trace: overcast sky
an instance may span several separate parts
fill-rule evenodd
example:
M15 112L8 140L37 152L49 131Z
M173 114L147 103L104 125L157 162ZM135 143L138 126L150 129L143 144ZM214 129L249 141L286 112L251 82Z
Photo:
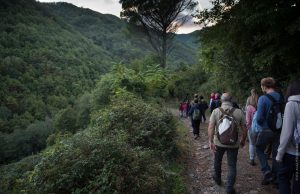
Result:
M121 8L121 4L119 4L119 0L39 0L37 1L44 2L57 2L61 1L71 3L79 7L81 7L88 8L101 13L107 14L111 14L115 15L119 17L120 15ZM195 25L192 21L188 22L184 25L184 26L179 29L177 33L189 33L200 28L200 26L199 25ZM198 0L199 2L198 9L200 9L201 10L205 8L209 8L211 5L208 0Z

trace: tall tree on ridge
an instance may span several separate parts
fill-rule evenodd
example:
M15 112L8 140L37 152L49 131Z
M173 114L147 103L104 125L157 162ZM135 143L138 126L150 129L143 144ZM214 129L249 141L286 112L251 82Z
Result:
M189 15L182 12L192 12L197 4L195 0L135 0L121 0L119 1L122 5L121 18L125 18L128 22L142 27L148 38L150 43L156 52L160 59L161 67L164 68L166 67L166 62L167 54L169 53L171 44L169 42L174 38L174 34L180 26L182 26L187 20Z

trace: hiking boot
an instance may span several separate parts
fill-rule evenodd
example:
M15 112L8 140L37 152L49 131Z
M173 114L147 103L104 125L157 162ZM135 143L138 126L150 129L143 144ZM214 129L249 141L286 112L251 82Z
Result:
M248 162L250 165L255 166L256 164L254 160L249 160Z
M213 177L212 177L216 184L220 186L221 184L221 179L216 177L214 174Z
M264 177L261 184L263 185L267 185L270 184L273 178L272 177L272 173L271 172L267 172L264 176Z
M236 192L234 188L233 191L232 189L229 193L228 191L225 193L230 194L236 194Z

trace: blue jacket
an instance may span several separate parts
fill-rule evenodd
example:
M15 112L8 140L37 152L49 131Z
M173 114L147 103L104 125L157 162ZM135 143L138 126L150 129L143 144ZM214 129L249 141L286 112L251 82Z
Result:
M271 108L272 102L267 96L263 95L264 96L259 97L257 108L257 121L258 125L259 125L264 129L270 129L267 122L268 118L267 117L269 112ZM275 100L279 101L282 100L280 94L277 92L271 92L270 95L275 98Z

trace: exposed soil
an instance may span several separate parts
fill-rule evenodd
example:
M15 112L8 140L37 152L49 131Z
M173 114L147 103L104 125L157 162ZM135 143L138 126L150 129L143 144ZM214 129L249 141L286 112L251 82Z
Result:
M191 124L189 118L180 118L177 110L173 109L171 111L178 120L184 123L184 125L189 131L184 137L182 141L186 144L186 148L182 154L181 160L185 164L186 168L184 176L188 191L191 194L221 194L225 193L227 174L227 157L225 152L222 165L222 185L220 186L216 185L212 178L213 166L213 154L208 147L208 140L207 131L208 123L200 123L200 138L195 140L193 136ZM257 159L256 160L257 165L255 166L248 165L248 142L245 147L239 149L237 168L237 176L235 186L235 188L238 194L278 194L278 191L273 185L261 186L262 174L260 170L260 166Z

